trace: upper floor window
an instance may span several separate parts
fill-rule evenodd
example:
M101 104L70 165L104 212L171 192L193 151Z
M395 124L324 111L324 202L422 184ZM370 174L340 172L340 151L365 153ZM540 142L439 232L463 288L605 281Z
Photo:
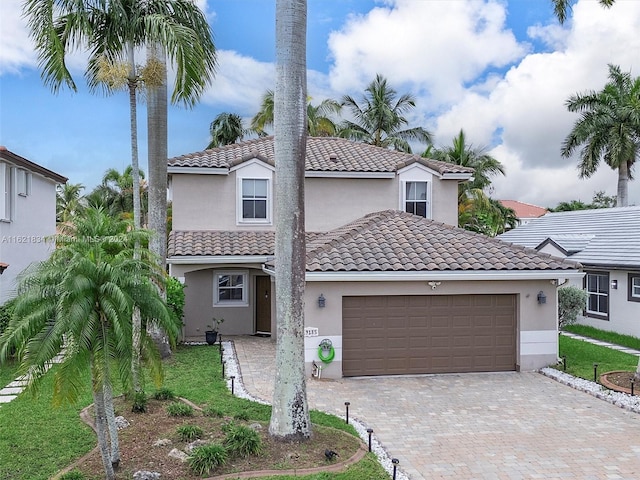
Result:
M628 301L640 302L640 273L630 273L628 276Z
M215 273L214 283L215 287L214 298L214 304L221 305L247 305L247 274L243 272L231 271L221 271Z
M405 185L404 199L405 203L405 211L409 213L427 218L430 217L428 197L428 189L429 185L428 182L408 181Z
M12 168L5 163L0 163L0 220L9 221L11 220L12 194Z
M588 296L587 307L586 312L587 316L597 317L599 318L608 319L609 309L609 274L600 272L587 272L585 278L585 285Z
M269 179L257 179L243 178L241 181L241 210L242 212L241 221L260 221L265 222L269 221Z
M23 169L17 169L17 194L21 196L27 196L31 194L31 173Z

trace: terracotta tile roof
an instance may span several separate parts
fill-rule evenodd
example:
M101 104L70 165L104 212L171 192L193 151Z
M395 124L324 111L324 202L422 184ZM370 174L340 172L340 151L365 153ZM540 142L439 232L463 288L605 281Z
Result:
M523 270L575 269L580 267L574 262L564 261L535 251L506 243L461 229L399 211L390 210L371 214L319 237L307 245L307 271L452 271Z
M342 227L323 234L311 234L307 241L307 272L367 271L492 271L563 270L580 268L579 264L481 235L399 211L389 210L370 214ZM274 232L256 232L240 231L232 232L200 231L196 232L172 232L169 244L169 256L185 255L273 255Z
M413 163L419 163L441 174L472 173L472 169L444 162L423 158L417 155L403 153L352 141L346 139L329 137L307 137L306 171L331 172L394 172ZM274 165L275 160L273 136L270 136L171 158L168 162L169 167L229 168L256 157L269 164Z
M520 219L537 218L545 215L549 211L545 208L541 207L530 204L512 200L500 200L500 202L504 207L512 209L516 213L516 217Z
M274 254L275 232L271 231L204 231L172 231L169 236L168 249L168 256L238 256L242 255L253 256L265 256Z

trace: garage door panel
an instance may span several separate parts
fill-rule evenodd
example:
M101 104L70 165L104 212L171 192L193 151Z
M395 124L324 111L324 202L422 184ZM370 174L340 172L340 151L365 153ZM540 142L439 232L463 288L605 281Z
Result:
M440 296L405 296L343 297L343 372L344 376L419 373L435 373L514 370L516 345L516 295L444 295Z

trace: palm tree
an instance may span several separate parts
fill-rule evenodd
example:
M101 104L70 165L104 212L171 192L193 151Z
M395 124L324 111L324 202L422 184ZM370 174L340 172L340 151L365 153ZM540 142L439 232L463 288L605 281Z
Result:
M337 133L337 127L331 116L339 113L341 109L341 105L333 99L324 99L319 105L311 105L311 97L307 97L307 122L308 134L313 137L330 136L335 136ZM267 90L263 97L260 111L254 116L251 122L251 130L261 135L266 135L265 128L273 125L274 121L274 92L271 90Z
M242 123L242 119L238 114L223 112L216 116L216 117L210 125L211 140L206 148L209 149L225 145L233 144L242 139L247 132L243 127Z
M272 437L281 440L303 440L311 437L311 426L306 391L306 377L304 363L304 299L306 255L305 251L304 180L307 129L305 112L306 104L306 0L276 0L276 81L275 96L278 100L274 107L274 142L276 165L275 209L276 223L275 227L276 285L277 335L275 381L269 432Z
M458 189L458 225L465 229L494 236L510 226L514 228L515 224L508 211L498 202L488 197L485 191L490 188L493 175L504 174L504 168L498 160L486 153L485 148L474 148L472 144L468 144L463 129L454 138L450 147L436 148L429 146L422 156L474 169L472 181L460 183Z
M596 172L601 160L618 172L617 198L616 205L621 206L628 206L628 183L632 178L632 170L640 145L640 77L632 78L630 73L621 72L620 67L609 64L609 81L600 92L590 91L583 94L572 95L566 102L567 109L572 112L579 112L581 116L563 142L561 152L564 157L570 157L578 147L584 145L580 152L579 173L580 178L589 178Z
M57 236L58 246L49 259L28 270L20 279L12 317L7 328L0 338L0 361L6 361L15 349L20 360L20 372L28 374L30 388L36 388L43 380L47 365L58 355L62 355L61 363L54 373L54 400L58 402L77 400L86 372L90 372L99 446L107 479L114 479L113 465L119 461L117 428L108 428L108 418L113 417L112 384L116 374L125 387L130 381L132 348L131 335L131 314L134 307L139 308L144 320L156 319L173 335L178 335L165 303L158 294L155 282L164 283L165 275L146 249L137 260L133 256L133 246L136 241L144 243L150 238L147 231L130 230L127 222L114 219L101 209L88 208L84 215L75 217L63 227L65 235ZM145 336L143 347L157 382L161 380L161 365L154 343Z
M129 164L122 173L113 168L108 169L103 176L101 184L96 187L87 197L88 203L95 207L102 207L108 211L111 215L125 218L130 217L133 212L134 202L134 183L133 168ZM141 184L142 195L144 198L146 186L143 181ZM139 170L139 178L144 179L145 175L143 171Z
M56 186L56 221L59 223L64 223L69 221L76 215L81 212L83 207L82 202L82 197L81 192L85 188L81 183L75 184L68 183Z
M397 98L397 92L388 85L386 78L378 73L375 79L368 85L359 104L352 96L345 95L342 100L342 105L349 108L354 119L353 121L344 121L339 128L339 136L382 147L410 153L411 149L408 141L417 141L431 144L431 134L426 130L420 127L406 128L408 121L404 115L415 107L415 100L412 94L404 94Z
M561 24L566 21L568 11L571 9L571 0L551 0L553 4L554 8L554 12L556 16ZM598 0L600 4L604 7L608 8L612 6L615 2L615 0Z

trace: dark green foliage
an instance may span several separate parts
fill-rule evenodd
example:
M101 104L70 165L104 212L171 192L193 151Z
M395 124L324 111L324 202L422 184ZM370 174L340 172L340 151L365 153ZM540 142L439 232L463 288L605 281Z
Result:
M172 318L176 326L181 329L183 325L183 321L185 301L184 285L180 281L173 277L168 277L166 284L167 303Z
M254 455L260 452L262 445L260 436L256 431L249 427L242 425L234 425L226 433L224 443L224 445L231 454L243 457L249 455Z
M211 444L198 447L195 448L188 460L191 470L198 475L204 476L209 474L213 469L226 463L228 455L225 447L219 444Z
M3 333L9 323L10 318L13 314L14 307L14 300L10 300L1 305L0 306L0 335Z
M148 399L147 395L143 392L135 392L133 396L132 409L131 411L135 413L145 413L147 410L147 405Z
M224 412L221 410L213 406L208 406L202 411L205 416L221 418L224 416Z
M158 389L154 394L154 398L157 400L172 400L176 397L175 396L171 389L165 387Z
M184 417L189 416L193 416L194 411L190 405L180 402L174 402L167 406L167 411L170 416L182 416Z
M74 469L66 473L59 477L59 480L86 480L86 479L85 475L81 472L77 470Z
M196 425L183 425L178 427L176 431L182 441L189 442L197 439L202 438L203 434L204 434L203 429Z

